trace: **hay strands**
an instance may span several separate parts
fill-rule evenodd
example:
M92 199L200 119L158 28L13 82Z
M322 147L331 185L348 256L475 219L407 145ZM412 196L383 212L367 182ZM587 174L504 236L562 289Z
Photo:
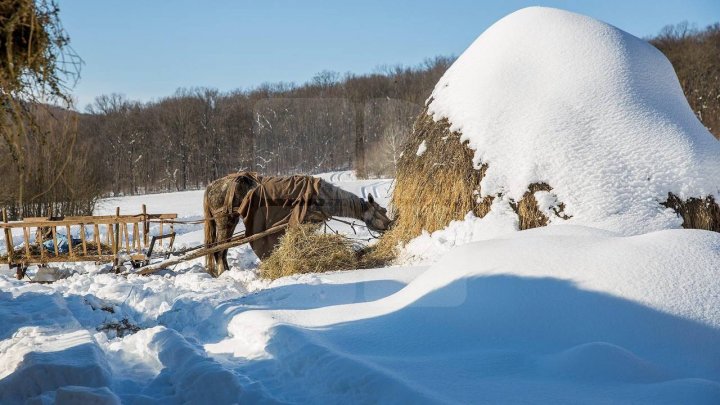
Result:
M182 256L144 267L135 272L122 274L133 274L148 275L189 260L195 259L213 253L234 247L260 239L272 234L283 231L289 225L285 223L271 228L259 233L245 237L232 238L230 241L204 247L190 252Z

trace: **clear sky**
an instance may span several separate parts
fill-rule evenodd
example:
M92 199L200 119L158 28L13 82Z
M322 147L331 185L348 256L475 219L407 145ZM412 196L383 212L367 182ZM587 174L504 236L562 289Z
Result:
M656 34L663 26L686 21L701 27L720 20L720 0L534 0L436 1L420 0L306 1L178 0L59 0L62 21L71 38L72 46L85 62L74 92L81 110L98 95L115 92L124 94L131 99L147 101L172 94L179 87L206 86L226 91L239 88L250 88L265 82L281 81L303 83L322 70L359 73L373 72L380 65L414 65L436 55L458 55L493 22L518 9L533 5L556 7L585 14L612 24L637 36L646 37Z

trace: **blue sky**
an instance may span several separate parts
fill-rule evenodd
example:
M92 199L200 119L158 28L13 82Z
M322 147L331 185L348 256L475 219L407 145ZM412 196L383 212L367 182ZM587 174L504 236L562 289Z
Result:
M62 21L71 38L72 46L85 61L80 80L73 90L81 110L98 95L115 92L124 94L131 99L147 101L172 94L179 87L206 86L226 90L254 87L264 82L284 81L303 83L322 70L359 73L373 72L380 65L414 65L436 55L458 55L493 22L518 9L535 4L566 9L588 15L610 23L637 36L644 37L656 34L664 25L687 21L701 27L720 20L720 0L645 0L529 1L519 0L497 1L428 1L424 0L382 1L318 1L142 0L59 0Z

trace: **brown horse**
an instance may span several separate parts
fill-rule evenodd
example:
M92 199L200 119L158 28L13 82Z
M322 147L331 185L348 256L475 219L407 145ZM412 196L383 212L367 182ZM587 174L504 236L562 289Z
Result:
M260 181L260 176L253 172L238 172L213 181L206 188L203 200L205 224L204 237L206 246L228 241L232 236L240 218L236 210L250 190L256 187ZM215 253L206 256L206 268L212 275L217 276L229 268L227 260L227 250Z
M372 230L381 232L387 230L392 222L387 216L386 210L374 201L370 194L367 201L353 194L324 181L309 176L273 177L261 177L254 173L242 172L216 180L207 187L205 194L205 244L209 245L229 239L239 221L241 204L252 225L246 231L246 235L259 231L256 213L263 209L262 215L266 215L276 209L286 207L286 203L270 199L257 199L258 195L267 196L272 193L271 188L278 184L288 184L284 181L296 181L304 179L313 183L311 201L305 201L308 210L301 220L308 221L316 221L325 220L335 216L353 218L361 220ZM216 276L229 269L227 261L227 250L207 256L207 271ZM266 237L253 243L252 247L261 259L265 259L283 232ZM253 203L249 204L251 198L256 198ZM242 204L247 195L248 201Z

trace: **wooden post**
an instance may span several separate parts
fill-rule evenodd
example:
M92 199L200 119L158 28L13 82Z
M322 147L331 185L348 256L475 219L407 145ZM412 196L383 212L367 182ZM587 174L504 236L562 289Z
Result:
M110 240L111 254L115 255L116 254L118 250L116 244L116 239L114 235L114 232L109 232L110 238Z
M182 256L149 266L143 268L134 274L146 275L151 274L160 270L177 264L182 262L200 257L227 249L257 240L281 231L288 227L288 224L284 224L278 225L267 230L247 237L237 238L238 239L232 238L227 242L221 243L212 247L199 249L188 253Z
M143 246L146 250L148 248L149 238L149 224L147 214L147 209L145 204L142 205L143 223Z
M86 237L85 224L80 224L81 228L80 229L80 237L82 241L82 245L83 253L84 256L87 256L87 248Z
M102 255L101 245L101 241L99 232L99 228L98 224L94 224L94 238L96 245L96 249L99 257L100 256Z
M26 257L26 261L30 261L31 256L30 243L30 235L29 228L27 227L23 227L23 233L25 249Z
M57 237L57 230L55 226L52 226L51 231L52 229L52 235L53 241L55 258L59 256L59 251Z
M125 245L126 251L129 251L130 249L130 242L129 238L128 225L127 223L123 223L123 232L125 240Z
M69 248L68 254L70 257L74 257L73 245L70 225L66 225L66 229L68 244L68 250Z
M161 219L160 218L159 231L159 236L163 236L163 225L164 221ZM163 245L163 239L159 239L159 244L161 248Z
M137 251L140 250L140 243L139 236L140 238L139 227L139 222L134 222L133 225L133 249Z
M113 263L115 268L117 268L119 264L119 252L120 248L119 239L119 229L120 223L119 225L120 208L116 206L116 222L114 228L114 239L112 242L113 249L114 259Z
M8 258L8 263L11 269L14 259L14 248L12 240L12 233L9 227L5 227L4 229L6 245L7 252ZM8 225L8 219L7 210L3 207L2 214L2 219L4 224Z
M36 239L36 243L37 243L40 250L40 255L42 264L43 263L45 263L45 249L43 243L44 242L43 237L42 227L36 227L36 238L39 234L41 240L37 241Z

